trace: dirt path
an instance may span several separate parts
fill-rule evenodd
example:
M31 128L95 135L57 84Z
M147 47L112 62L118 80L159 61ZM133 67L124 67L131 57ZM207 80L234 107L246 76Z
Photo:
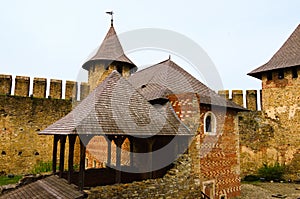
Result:
M300 184L284 183L255 183L251 184L242 184L242 191L240 199L274 199L278 198L295 199L300 199ZM272 195L278 195L276 194L280 194L283 196L287 196L285 197L272 197Z

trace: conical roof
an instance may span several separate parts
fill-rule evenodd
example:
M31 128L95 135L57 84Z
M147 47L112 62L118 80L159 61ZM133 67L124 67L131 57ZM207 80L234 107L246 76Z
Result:
M267 63L248 73L248 75L261 79L261 75L263 72L280 69L296 66L300 66L300 23L297 28L295 30L283 45L273 56Z
M100 60L114 62L112 61L122 62L131 65L131 69L136 67L134 63L126 56L124 52L121 44L114 28L112 24L102 43L89 57L82 67L83 68L87 70L89 69L89 63Z

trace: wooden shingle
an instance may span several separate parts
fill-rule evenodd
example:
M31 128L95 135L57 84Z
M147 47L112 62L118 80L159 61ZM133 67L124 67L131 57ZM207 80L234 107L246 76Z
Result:
M38 134L46 134L50 135L57 134L76 134L109 135L137 135L141 136L158 135L190 135L191 133L187 127L176 116L170 103L166 104L159 109L149 103L142 94L138 91L125 79L116 71L113 71L103 82L96 87L94 91L89 94L78 106L68 114Z
M267 63L257 68L249 73L248 74L248 75L261 79L261 74L264 72L280 69L292 67L300 65L300 23L297 28L295 30L287 40L282 46L273 56Z
M66 180L62 178L58 178L60 177L53 175L48 177L29 184L21 187L17 189L0 196L0 199L31 199L35 198L52 199L80 199L84 198L84 194L82 192L78 191L75 185L69 184L68 184Z

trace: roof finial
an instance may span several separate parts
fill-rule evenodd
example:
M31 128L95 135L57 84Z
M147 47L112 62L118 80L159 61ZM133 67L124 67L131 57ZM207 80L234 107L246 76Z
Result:
M113 11L109 11L111 12L107 12L105 13L111 15L111 26L113 26L113 13L114 15Z
M171 55L169 53L169 56L168 60L171 60Z

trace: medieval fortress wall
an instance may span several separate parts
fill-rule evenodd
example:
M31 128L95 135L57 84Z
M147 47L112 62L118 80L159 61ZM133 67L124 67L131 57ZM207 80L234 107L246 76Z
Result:
M52 156L52 143L53 141L51 136L40 136L36 133L59 119L71 111L73 102L84 98L89 92L89 87L87 83L79 83L72 81L66 81L64 85L62 80L51 79L49 82L44 78L34 78L31 82L29 77L21 76L17 76L14 80L11 75L0 75L0 138L1 144L0 153L0 170L9 173L26 173L31 171L38 162L46 162L51 160ZM223 90L218 92L219 95L251 110L250 112L240 114L239 119L240 132L241 166L242 174L246 175L252 173L264 163L271 163L278 162L286 164L295 164L299 155L299 137L300 106L299 103L299 78L296 80L288 80L282 87L278 88L274 86L276 83L263 80L263 91L251 90L232 90L234 91ZM282 106L275 106L279 101L283 101ZM262 111L258 111L259 107L262 107ZM47 87L48 82L51 84ZM280 94L274 95L275 92Z
M286 178L297 180L299 180L300 167L300 136L300 83L300 72L299 68L293 71L289 67L282 72L284 72L283 76L279 77L279 71L272 71L274 72L262 75L262 111L245 113L240 115L240 123L241 159L241 167L244 175L251 174L264 164L273 164L278 163L282 165L286 165L290 174ZM272 77L267 78L271 73Z
M38 132L44 129L68 113L72 110L72 99L74 99L77 93L77 82L67 81L65 87L65 99L62 99L62 80L50 80L50 86L49 95L46 99L47 79L43 78L34 78L32 88L30 88L30 77L18 76L13 80L11 75L0 75L0 140L1 144L0 153L0 170L6 173L23 174L32 172L35 166L41 162L50 162L52 159L52 153L53 137L38 135ZM81 84L82 98L89 93L84 91L88 89L86 84ZM16 89L12 90L12 83L15 82L14 88ZM32 90L33 94L30 94L30 90Z

